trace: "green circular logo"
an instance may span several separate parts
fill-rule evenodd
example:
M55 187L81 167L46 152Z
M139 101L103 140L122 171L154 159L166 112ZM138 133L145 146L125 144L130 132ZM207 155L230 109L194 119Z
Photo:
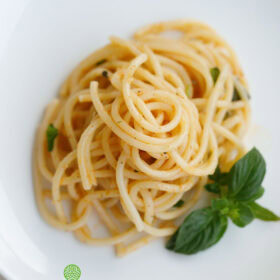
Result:
M64 270L64 276L66 280L79 280L81 275L81 271L79 267L78 266L74 264L69 264L71 265L67 265Z

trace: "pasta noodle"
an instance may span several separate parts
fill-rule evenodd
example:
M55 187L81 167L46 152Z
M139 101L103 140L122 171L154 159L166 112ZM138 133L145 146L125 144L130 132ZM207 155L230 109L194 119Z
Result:
M179 20L148 25L136 32L132 40L125 40L115 37L110 38L110 43L92 54L80 63L72 72L62 86L59 96L48 105L36 137L34 166L36 198L41 215L53 226L63 230L73 231L78 239L88 244L99 245L115 245L117 255L122 256L141 247L157 237L171 236L177 228L177 219L186 215L199 199L210 174L214 172L218 162L222 170L227 170L244 154L243 137L248 128L250 113L246 81L235 54L229 45L211 28L204 24L192 21ZM98 215L108 232L109 236L100 238L95 236L90 224L92 212ZM52 151L48 151L46 132L50 123L59 131ZM215 68L220 70L216 82L211 75L211 69ZM63 202L69 202L70 216ZM180 208L175 206L180 200L185 202ZM239 95L236 101L235 90Z

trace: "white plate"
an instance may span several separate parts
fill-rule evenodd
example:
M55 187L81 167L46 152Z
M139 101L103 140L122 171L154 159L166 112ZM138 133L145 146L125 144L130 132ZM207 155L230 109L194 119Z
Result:
M162 279L206 279L273 280L280 279L279 259L280 255L280 223L267 223L256 221L244 229L230 225L227 233L217 245L207 251L191 256L176 255L164 249L162 241L156 242L122 259L117 259L110 247L104 248L88 247L80 243L69 233L61 232L47 225L38 214L34 198L31 171L31 153L35 129L45 106L56 94L59 86L71 69L83 58L97 48L107 43L109 35L114 34L125 38L142 25L161 20L180 18L193 18L205 21L211 25L228 40L237 52L249 81L251 88L253 113L255 126L251 143L257 145L264 154L268 164L268 172L265 180L266 192L261 202L279 213L279 199L280 195L279 180L280 137L279 112L280 96L279 92L280 32L280 1L246 1L242 0L226 1L147 0L135 1L96 1L88 0L40 1L36 0L29 5L12 37L8 49L0 66L0 150L0 267L12 280L31 279L63 279L63 270L66 265L73 263L79 265L82 271L82 279Z

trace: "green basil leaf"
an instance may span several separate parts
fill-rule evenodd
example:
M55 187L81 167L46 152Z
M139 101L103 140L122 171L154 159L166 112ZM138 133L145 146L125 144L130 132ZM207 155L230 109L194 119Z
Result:
M219 76L220 72L219 68L215 67L213 68L211 68L210 71L214 84L215 84Z
M194 237L192 241L179 248L179 249L175 247L175 252L185 254L193 254L206 249L212 246L218 242L223 235L227 227L227 217L225 216L219 215L216 213L217 214L213 214L211 221L208 225L208 226L204 228L204 230L200 232Z
M242 196L238 194L236 197L236 198L238 201L247 202L254 201L258 199L263 196L265 190L264 189L262 186L258 186L260 187L254 189L251 193L248 193L248 195L244 195L244 193Z
M54 145L54 141L55 139L58 135L58 129L53 126L53 124L50 124L47 129L46 134L47 140L47 144L48 150L49 152L53 150Z
M222 185L227 183L227 179L228 173L222 173L219 167L220 166L217 166L215 171L214 174L210 175L209 174L209 179L210 179Z
M212 235L210 239L208 239L206 246L203 246L205 247L199 250L202 250L208 248L211 246L212 246L218 242L221 239L225 232L227 228L228 223L228 219L227 216L223 215L216 214L213 219L211 224L212 230Z
M255 202L251 202L248 204L256 218L257 218L264 221L279 221L280 219L280 217L278 216L268 209L263 207Z
M253 211L252 211L250 207L242 203L238 203L235 208L230 211L229 216L235 225L236 225L240 227L244 227L253 221L254 217Z
M171 237L167 242L165 247L169 250L174 250L176 243L177 238L179 230L177 230Z
M221 215L226 215L228 214L230 210L231 204L229 200L225 198L218 198L216 199L212 199L211 204L212 209L215 211L219 211Z
M261 186L255 187L257 186L252 186L251 188L245 187L247 188L243 190L235 196L235 200L242 201L242 202L246 202L253 201L261 197L264 193L264 188Z
M207 184L204 186L207 191L210 192L218 194L220 193L220 184L215 182L216 183Z
M200 247L201 249L204 243L205 245L205 242L209 237L211 233L211 227L209 224L209 226L204 229L204 230L200 232L194 237L192 241L188 243L184 243L184 245L178 248L177 249L175 245L175 251L176 253L187 254L193 254L201 250Z
M237 200L244 201L248 201L258 193L266 171L266 165L264 159L260 153L256 148L254 148L234 164L234 165L231 169L227 178L228 182L228 196Z
M180 200L172 207L179 208L184 205L184 201L182 200Z
M167 243L166 248L174 251L178 253L187 254L193 254L197 252L205 249L213 245L218 242L223 235L227 227L227 220L226 216L219 215L219 213L212 211L210 207L194 211L185 219L183 223L180 227Z
M194 211L189 215L187 216L182 224L178 230L178 237L177 235L175 250L178 250L186 244L189 244L197 235L197 234L205 229L211 221L213 214L213 212L210 207L202 209L201 209Z

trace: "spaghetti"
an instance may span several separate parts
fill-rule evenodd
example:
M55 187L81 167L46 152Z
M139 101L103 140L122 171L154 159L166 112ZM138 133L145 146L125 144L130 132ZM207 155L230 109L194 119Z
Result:
M39 209L43 217L53 226L60 229L74 232L78 239L88 244L99 245L115 245L117 255L122 256L142 246L157 237L170 236L176 229L176 220L185 215L199 199L209 174L212 174L219 163L222 170L228 170L244 153L242 138L248 127L250 112L246 81L232 48L212 29L203 23L181 20L148 25L135 33L133 40L125 40L111 36L109 44L93 53L76 67L63 84L59 96L49 104L38 130L36 141L34 166L36 196ZM90 227L92 211L97 214L109 233L108 237L95 237ZM52 151L48 151L46 132L51 123L58 131ZM211 76L211 68L219 71L215 78ZM69 201L70 216L63 201ZM176 33L177 37L167 35L166 31ZM184 205L176 207L179 201Z

